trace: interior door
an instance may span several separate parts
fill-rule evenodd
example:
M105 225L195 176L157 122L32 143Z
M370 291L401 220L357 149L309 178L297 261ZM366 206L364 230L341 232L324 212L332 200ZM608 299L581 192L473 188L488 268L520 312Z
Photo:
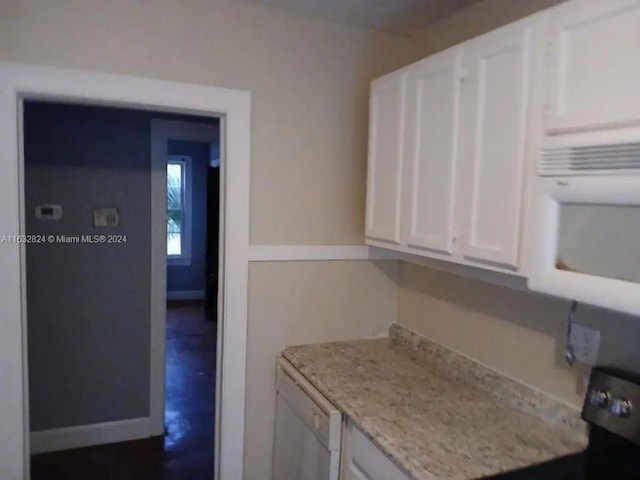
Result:
M531 69L531 49L533 22L526 20L497 30L470 42L465 51L466 88L463 93L463 114L464 124L461 144L464 145L464 163L460 171L464 198L461 213L464 232L461 237L461 251L467 261L478 261L513 270L518 266L523 188L523 176L525 160Z
M547 102L549 106L548 131L560 133L601 128L614 128L640 122L640 55L638 51L640 44L640 0L576 0L556 8L549 16L549 81L547 91Z
M406 79L404 72L399 71L376 80L372 84L370 102L370 116L369 149L366 233L367 238L383 242L389 246L400 244L400 219L403 143L404 131Z
M462 78L462 52L458 46L414 64L407 72L407 108L408 112L406 156L408 160L406 182L409 187L407 245L411 247L452 255L453 243L454 204L456 193L456 171L458 156L460 94Z

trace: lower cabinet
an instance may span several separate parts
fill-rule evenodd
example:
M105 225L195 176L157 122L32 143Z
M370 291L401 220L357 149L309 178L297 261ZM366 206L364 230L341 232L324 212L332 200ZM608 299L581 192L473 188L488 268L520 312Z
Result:
M350 422L347 420L343 437L342 449L341 472L341 480L409 480L409 477L399 469L367 438Z

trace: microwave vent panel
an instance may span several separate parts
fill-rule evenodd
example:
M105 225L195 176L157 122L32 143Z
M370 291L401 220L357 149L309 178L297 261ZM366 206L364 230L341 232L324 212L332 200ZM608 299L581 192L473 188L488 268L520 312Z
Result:
M640 142L638 143L629 143L602 145L559 147L542 149L538 164L538 173L542 176L552 176L569 175L614 173L622 171L636 171L633 173L640 173Z

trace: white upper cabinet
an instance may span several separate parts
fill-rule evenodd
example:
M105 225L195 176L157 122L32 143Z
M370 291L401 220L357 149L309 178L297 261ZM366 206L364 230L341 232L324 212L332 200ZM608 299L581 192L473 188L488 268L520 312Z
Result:
M526 276L523 261L523 242L532 238L524 230L529 224L524 217L532 207L535 167L543 145L562 144L571 138L600 137L606 132L621 135L631 127L640 127L640 0L572 0L472 39L372 82L366 236L368 243L412 254Z
M418 255L510 272L519 272L520 233L522 214L532 66L531 53L534 24L533 20L518 22L432 56L372 83L367 220L367 243Z
M548 133L556 134L598 129L616 128L640 122L640 0L578 0L559 6L553 11L548 20L548 53L549 57L546 102L548 107L546 126Z
M402 178L406 85L404 72L397 72L376 80L372 83L370 102L369 149L367 193L366 230L366 238L380 242L389 247L400 244L401 185Z
M464 259L484 261L503 267L514 269L518 267L524 179L530 98L532 22L524 21L497 30L470 42L465 50L465 85L463 93L461 151L460 187L463 192L461 214L460 241Z
M460 92L462 77L462 53L460 48L454 48L428 58L409 67L407 71L407 141L405 149L406 165L405 183L408 191L407 196L406 242L408 247L428 250L448 255L453 254L454 218L454 209L456 193L456 170L458 159Z

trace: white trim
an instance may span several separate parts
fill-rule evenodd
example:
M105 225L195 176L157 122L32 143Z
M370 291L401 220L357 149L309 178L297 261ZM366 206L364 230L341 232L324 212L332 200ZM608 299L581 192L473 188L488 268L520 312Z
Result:
M149 437L150 418L140 418L61 428L30 432L31 454L36 454L120 442L135 440Z
M226 147L227 129L225 119L221 119L219 126L219 147L220 169L219 197L220 201L219 220L220 229L226 224L227 186L228 177L226 175ZM221 235L219 239L219 274L218 278L224 280L218 282L217 319L228 319L227 314L224 310L224 305L227 294L225 287L226 278L220 276L227 268L225 249L226 235ZM246 365L246 345L248 305L248 274L249 268L248 257L249 235L249 220L247 217L245 240L242 245L245 262L243 266L245 287L244 296L244 344L245 355L243 365L243 369ZM216 348L216 368L215 397L217 401L224 397L223 383L220 379L223 371L222 367L225 356L224 348L225 340L220 333L220 325L218 325ZM222 425L223 420L222 416L223 410L220 406L215 411L214 446L222 445L223 439ZM214 480L220 480L228 478L222 472L220 447L218 447L214 459ZM244 462L243 449L238 454L237 460L242 467ZM247 192L246 205L246 214L249 215L249 198ZM247 158L246 173L248 182L250 166ZM242 468L236 479L241 480L243 476ZM244 382L241 391L244 396ZM246 372L241 374L246 380ZM248 192L250 187L247 183L246 187ZM242 424L244 429L244 415ZM238 174L244 175L243 171ZM244 433L242 438L244 442Z
M178 290L173 291L169 290L167 293L167 300L171 301L182 300L201 300L205 299L205 291L176 291Z
M398 260L426 267L509 288L523 291L527 290L526 279L519 274L509 273L498 270L493 271L464 264L396 251L374 246L344 245L249 245L249 262L323 261L393 260Z
M222 242L226 247L222 256L220 276L222 281L218 338L218 384L216 390L217 420L215 463L215 479L241 480L243 475L246 353L249 220L251 101L250 92L212 87L82 71L0 62L0 153L0 164L3 168L0 184L0 232L24 234L24 193L20 128L21 102L24 98L121 107L220 117L225 132L226 160L221 164L224 195L221 200L225 234ZM20 480L29 478L29 458L27 364L24 343L26 335L26 305L24 301L24 244L5 244L0 247L0 316L4 321L0 322L0 479ZM166 312L166 237L161 244L152 241L152 277L151 344L163 346L151 349L151 367L164 371L164 320ZM163 239L166 227L166 207L163 202L152 202L152 239ZM152 189L159 182L166 187L166 176L162 171L152 170ZM153 414L164 401L155 395L151 398Z
M0 364L2 368L0 375L0 417L0 478L11 480L20 480L29 476L29 445L28 398L22 393L28 391L28 372L22 367L27 365L27 345L26 324L23 320L26 316L26 279L21 273L25 263L25 249L16 244L3 244L0 249L0 316L3 320L0 325ZM0 228L3 232L24 233L24 194L23 181L24 166L22 161L21 132L22 109L12 86L4 77L0 68L0 132L0 163L4 172L0 179L0 204L5 205L0 211Z
M249 262L256 262L287 261L325 261L354 260L397 259L398 253L389 250L361 245L251 245L249 248Z

